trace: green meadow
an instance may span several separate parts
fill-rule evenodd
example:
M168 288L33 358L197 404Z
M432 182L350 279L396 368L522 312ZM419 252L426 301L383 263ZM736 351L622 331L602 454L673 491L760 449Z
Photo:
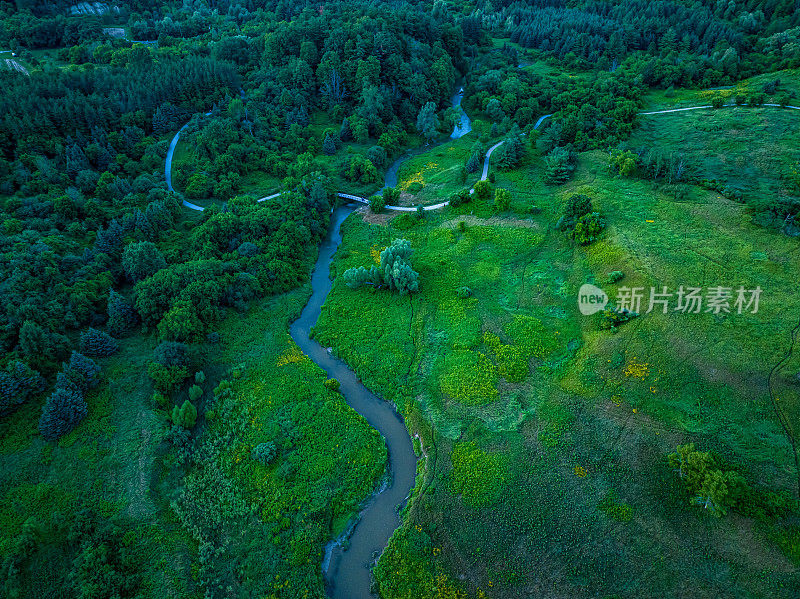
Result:
M343 224L343 243L330 270L335 283L313 334L351 365L367 386L398 405L419 442L424 471L404 523L379 561L375 576L383 597L410 597L416 588L444 596L515 597L543 590L576 597L637 596L724 595L733 587L748 597L792 597L798 591L800 532L790 499L798 485L794 450L781 420L794 436L800 416L797 356L780 366L800 316L796 239L754 224L746 206L694 185L676 197L673 187L612 175L605 151L582 153L573 179L556 188L541 182L541 158L534 149L518 170L496 174L496 184L512 192L511 211L497 214L490 202L477 201L423 217L403 214L377 225L357 212ZM716 455L751 485L745 508L718 519L694 505L666 458L678 444L691 443ZM757 313L646 312L650 286L675 292L679 286L763 289ZM414 250L411 263L420 274L420 292L402 297L369 288L350 290L339 276L348 268L376 263L379 252L397 238L409 239ZM615 302L620 286L644 288L642 314L612 331L600 329L601 315L583 316L577 310L577 290L585 282L597 283ZM609 224L600 241L579 247L554 227L568 196L586 193ZM721 155L723 145L737 143L736 152L769 152L752 139L734 139L705 137L707 155ZM659 127L635 135L679 139L682 116L660 115ZM744 115L788 136L783 115L758 111ZM474 584L463 590L454 573L465 573ZM624 272L622 280L609 284L611 271ZM441 160L435 151L416 162ZM699 153L701 137L689 138Z
M755 207L781 200L800 197L800 127L800 111L770 107L733 107L727 108L641 116L639 128L626 144L635 150L658 151L666 155L680 155L691 177L713 188L723 190L725 195Z

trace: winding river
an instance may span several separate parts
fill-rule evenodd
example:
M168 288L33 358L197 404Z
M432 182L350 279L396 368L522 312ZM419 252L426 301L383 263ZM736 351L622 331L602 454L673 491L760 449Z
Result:
M407 500L414 484L417 462L410 437L403 420L391 404L377 397L361 384L352 370L315 341L309 338L309 333L321 314L321 308L332 287L329 271L333 257L342 239L340 231L341 224L358 205L352 203L337 208L333 211L327 236L320 246L318 258L311 278L312 294L298 319L290 327L291 336L300 349L332 378L340 380L340 391L348 404L382 434L388 450L388 481L368 502L362 511L349 539L349 547L345 550L339 542L331 542L327 548L324 565L327 592L334 599L370 599L371 567L386 546L391 535L400 524L399 511ZM390 166L385 177L386 186L396 186L400 167L409 158L429 151L438 144L432 144L405 153ZM184 126L174 137L169 147L165 164L165 177L169 190L174 192L171 180L171 165L174 152ZM471 131L470 119L462 110L461 117L450 138L455 140ZM650 115L712 108L710 105L644 112L639 114ZM487 150L481 179L487 179L490 155L504 142L500 141ZM368 203L366 198L341 192L338 197L363 204ZM453 97L452 107L460 107L463 94L460 90ZM182 199L184 206L202 212L202 207ZM386 206L390 210L413 211L412 207ZM447 201L424 209L433 210L447 206ZM537 130L549 114L539 118L533 128ZM263 201L281 194L276 193L259 200ZM800 110L796 105L785 108Z
M403 153L388 168L385 174L384 179L385 183L384 188L389 187L396 187L398 183L399 170L403 163L413 157L427 152L447 141L447 140L425 145ZM451 106L460 110L460 121L455 125L452 133L448 139L457 139L467 134L472 130L470 118L461 107L461 103L463 99L463 87L460 87L458 91L454 94L451 100Z
M341 384L340 391L349 405L366 419L369 424L382 434L388 450L389 478L382 490L373 496L360 515L360 519L350 537L349 548L345 550L338 544L330 545L326 577L328 595L335 599L366 599L370 597L371 565L386 546L391 535L400 523L399 511L405 503L414 484L417 461L409 434L402 418L390 403L379 398L363 386L350 368L309 337L310 329L317 322L324 302L332 287L329 271L333 257L341 241L340 227L345 218L355 209L354 205L340 206L333 212L328 233L319 248L319 255L311 277L312 294L298 319L290 327L290 335L304 353L325 371L330 378L336 378Z

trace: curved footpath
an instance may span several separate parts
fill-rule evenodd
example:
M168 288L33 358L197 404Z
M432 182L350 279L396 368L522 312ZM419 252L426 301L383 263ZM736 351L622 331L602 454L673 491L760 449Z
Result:
M171 166L174 153L182 131L187 128L188 122L176 133L171 142L167 154L165 164L165 179L169 191L175 192L171 178ZM451 137L453 139L459 138L472 130L468 116L462 111L461 122L457 124ZM501 141L494 145L486 152L481 180L486 180L488 176L489 162L492 153L505 142ZM343 192L337 192L337 197L368 205L368 198ZM383 208L390 210L408 212L416 212L417 207L387 205ZM402 156L390 168L396 174L401 164L416 154L410 154ZM449 205L449 200L440 203L423 207L424 211L436 210ZM204 208L188 201L184 198L181 203L187 208L203 212ZM260 198L256 201L262 202L279 196L284 192L279 192ZM540 116L533 128L538 129L542 122L553 114ZM458 100L459 106L462 93L455 96ZM426 146L424 152L430 151L431 146ZM470 189L470 194L474 193L474 189Z
M662 110L637 113L641 115L650 115L672 113L695 110L714 108L712 105L703 105L699 106L689 107ZM775 107L800 110L800 107L789 105L784 105L772 103L764 103L759 106ZM739 105L733 103L726 103L721 107L734 107Z

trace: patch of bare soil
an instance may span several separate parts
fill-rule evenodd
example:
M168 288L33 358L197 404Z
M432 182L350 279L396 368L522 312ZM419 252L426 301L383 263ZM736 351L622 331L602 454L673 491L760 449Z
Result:
M393 212L389 212L375 213L370 210L368 206L364 206L355 210L362 218L365 223L385 226L392 218L399 213Z
M537 229L541 227L537 222L530 220L512 218L492 217L487 219L478 217L471 215L462 215L444 222L442 226L454 228L461 222L465 222L468 225L491 226L510 227L533 228Z

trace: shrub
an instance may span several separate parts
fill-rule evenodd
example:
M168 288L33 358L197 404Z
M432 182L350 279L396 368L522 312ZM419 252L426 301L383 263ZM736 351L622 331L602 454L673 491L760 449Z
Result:
M119 348L117 341L109 335L94 328L90 328L80 334L80 347L82 352L89 356L94 356L105 357L114 354Z
M601 313L601 317L600 328L605 330L614 329L624 323L639 315L638 313L625 309L619 309L613 305L608 305Z
M456 294L459 298L464 299L470 298L473 294L472 290L468 286L463 286L456 289Z
M67 388L57 387L45 403L38 427L41 434L47 440L55 440L74 429L88 414L88 407L77 386L72 385Z
M624 273L621 271L612 271L608 273L607 279L609 284L615 283L619 281L624 277Z
M618 497L615 491L611 490L602 498L598 504L598 509L603 512L612 519L622 522L627 522L631 520L633 510L631 506L623 502L618 502Z
M489 199L491 191L491 185L487 181L483 180L476 183L474 189L474 195L476 199L485 201Z
M203 371L197 371L195 374L195 383L199 385L206 381L206 377Z
M388 205L396 205L399 201L401 193L400 190L392 187L385 187L382 191L383 205L384 207Z
M153 361L148 367L148 374L156 390L166 395L171 395L175 388L188 377L188 369L184 366L171 366L167 367Z
M195 402L203 395L203 391L201 387L197 385L192 385L189 389L189 395L191 402Z
M277 448L273 442L264 442L255 446L252 451L252 458L257 461L265 465L267 465L273 461L277 454Z
M469 191L465 189L459 191L452 194L449 198L449 205L452 207L456 207L468 203L471 198Z
M338 392L340 388L340 381L334 378L335 379L326 379L324 382L324 386L329 390Z
M580 217L571 234L573 239L578 243L582 245L587 245L598 239L600 235L606 226L605 220L596 212L591 213Z
M6 366L5 370L0 372L0 416L8 415L33 395L44 390L45 386L45 380L39 373L20 361L14 361Z
M510 201L511 195L509 191L500 187L495 190L494 205L495 209L502 212L508 210L510 206Z
M197 410L193 404L189 400L185 400L181 407L175 406L172 411L171 418L173 423L186 429L190 429L195 425L197 416Z
M84 393L98 384L98 375L101 369L97 363L80 353L73 351L68 362L63 364L61 374L70 381Z
M718 109L723 107L725 103L724 97L720 95L716 95L711 99L711 104L713 108Z
M162 409L166 409L169 404L169 398L165 395L159 392L154 392L153 396L153 400L157 407Z
M369 198L369 206L370 210L374 213L379 213L383 211L385 204L383 196L379 195L374 195Z
M416 217L420 220L424 218L425 214L424 206L419 204L416 208L415 213Z

